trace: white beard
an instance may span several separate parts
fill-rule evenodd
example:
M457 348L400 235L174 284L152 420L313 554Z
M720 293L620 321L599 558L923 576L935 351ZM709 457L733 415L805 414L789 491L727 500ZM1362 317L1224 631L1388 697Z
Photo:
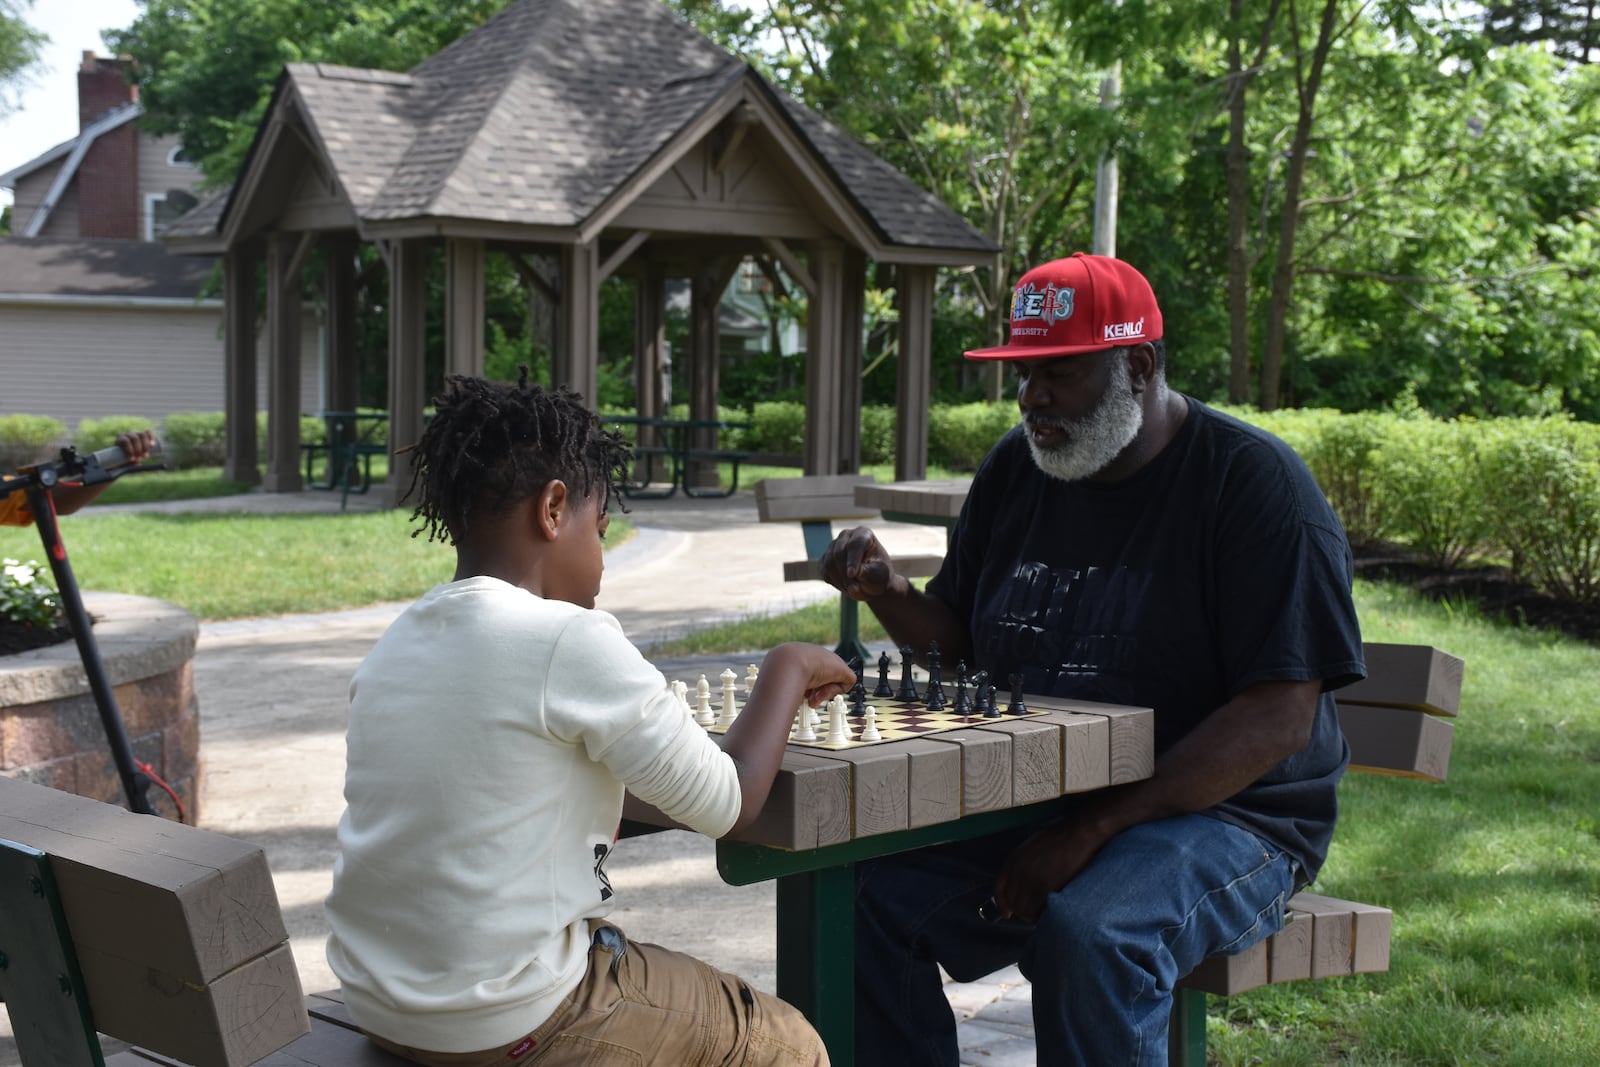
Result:
M1125 359L1117 359L1112 362L1111 380L1097 407L1087 415L1076 419L1042 416L1031 418L1034 423L1061 430L1067 439L1047 449L1041 448L1029 434L1028 443L1036 464L1047 476L1070 482L1089 478L1103 470L1134 440L1142 426L1143 411L1131 388L1131 377Z

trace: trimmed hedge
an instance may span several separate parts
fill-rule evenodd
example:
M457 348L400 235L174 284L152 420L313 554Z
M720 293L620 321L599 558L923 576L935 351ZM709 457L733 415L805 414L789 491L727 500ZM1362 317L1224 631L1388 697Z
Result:
M48 458L52 450L66 439L66 426L52 417L23 414L0 416L0 470L9 473L19 467Z

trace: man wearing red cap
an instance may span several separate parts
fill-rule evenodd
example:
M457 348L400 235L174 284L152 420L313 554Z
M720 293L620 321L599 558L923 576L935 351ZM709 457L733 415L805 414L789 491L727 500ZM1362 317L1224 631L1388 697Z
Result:
M957 1064L955 1027L937 968L968 981L1015 962L1031 980L1039 1063L1165 1065L1173 984L1208 955L1241 951L1281 926L1285 899L1313 879L1325 857L1337 811L1335 789L1349 760L1330 692L1366 674L1351 591L1352 559L1342 528L1302 461L1281 441L1166 387L1162 315L1146 278L1120 259L1080 254L1030 270L1014 289L1009 343L965 355L1013 364L1023 422L999 441L977 472L939 574L919 593L865 527L840 533L823 560L828 581L871 607L898 644L926 650L936 640L947 663L960 658L1002 683L1018 675L1024 692L1151 707L1155 712L1157 767L1151 779L1090 793L1061 822L863 864L858 878L857 1063Z

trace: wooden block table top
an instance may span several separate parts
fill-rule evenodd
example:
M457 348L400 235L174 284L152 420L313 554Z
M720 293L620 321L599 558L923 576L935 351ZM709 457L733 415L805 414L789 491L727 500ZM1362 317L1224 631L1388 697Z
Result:
M872 744L853 744L838 749L790 744L765 808L756 821L729 839L797 851L827 846L882 833L949 822L975 813L1002 810L1150 776L1154 768L1153 711L1057 698L1024 697L1031 714L990 719L971 717L968 725ZM624 817L663 826L661 816L630 799Z
M971 478L861 484L855 488L855 502L859 505L887 512L923 516L933 519L952 519L958 515L971 484Z

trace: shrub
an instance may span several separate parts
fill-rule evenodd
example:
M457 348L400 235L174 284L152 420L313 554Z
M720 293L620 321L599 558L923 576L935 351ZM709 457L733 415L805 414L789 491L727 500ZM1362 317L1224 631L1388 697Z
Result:
M861 463L866 464L893 464L895 457L895 435L897 422L895 409L885 404L863 407L861 421Z
M79 422L75 437L75 445L81 453L97 452L114 444L117 436L124 432L153 431L155 427L152 421L141 416L113 415L98 419L85 418Z
M51 417L25 414L0 416L0 470L11 472L17 468L49 457L53 447L66 436L66 427L62 422Z
M1481 476L1474 488L1500 544L1511 556L1513 571L1551 593L1587 601L1600 599L1600 427L1556 418L1501 420L1480 437Z
M805 423L805 407L801 403L789 401L756 402L751 415L752 428L745 433L743 447L751 451L798 456L802 454Z
M20 562L14 559L0 560L0 619L24 626L50 629L59 624L61 617L61 604L57 592L49 583L45 566L35 561Z
M169 415L165 421L162 439L165 462L176 468L183 469L198 467L222 466L226 454L225 415L220 412L180 412Z
M1384 536L1404 542L1441 567L1454 567L1469 555L1486 549L1493 535L1486 510L1473 502L1480 476L1477 444L1484 429L1472 419L1446 422L1429 419L1395 420L1377 451L1372 470L1372 489Z
M1008 402L994 403L979 402L960 405L935 405L929 411L929 461L956 470L975 470L1000 437L1020 421L1020 412L1016 404Z

